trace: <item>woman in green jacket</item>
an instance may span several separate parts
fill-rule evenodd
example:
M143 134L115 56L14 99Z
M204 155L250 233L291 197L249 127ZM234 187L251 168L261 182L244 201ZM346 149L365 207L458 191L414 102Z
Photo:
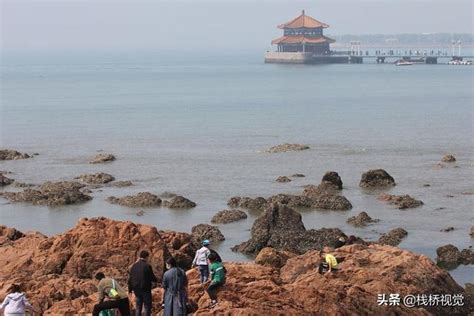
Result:
M209 308L211 308L217 305L217 291L225 282L225 269L221 262L217 261L217 256L213 253L211 253L208 258L210 265L211 282L207 290L207 292L211 300Z

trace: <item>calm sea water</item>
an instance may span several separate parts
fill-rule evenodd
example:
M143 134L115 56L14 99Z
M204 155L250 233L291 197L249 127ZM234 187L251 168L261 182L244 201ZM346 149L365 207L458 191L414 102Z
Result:
M107 188L94 192L92 201L80 205L52 208L0 201L0 223L23 230L37 230L46 234L57 234L69 229L82 217L102 216L154 225L159 228L189 232L193 224L208 223L216 212L226 208L227 199L234 195L269 196L278 193L300 193L306 184L317 184L328 169L338 171L344 182L344 194L355 207L350 211L301 210L306 228L339 227L347 233L375 241L381 233L397 227L404 227L410 233L400 246L435 258L435 248L450 243L464 249L474 244L469 232L474 220L472 195L462 195L463 191L474 191L473 108L473 67L448 65L400 67L388 64L301 66L263 64L261 54L213 55L168 55L139 58L56 58L33 60L4 59L1 69L1 147L41 154L34 159L0 162L0 170L9 170L17 181L39 183L49 180L69 180L83 173L106 172L121 180L132 180L136 186L125 188ZM403 211L395 209L376 200L376 196L362 192L358 185L362 172L375 168L385 168L399 184L390 193L411 195L424 201L424 207ZM107 203L104 199L111 195L121 196L142 191L158 193L172 191L193 199L199 206L191 210L148 209L142 217L135 216L136 210ZM227 240L216 247L229 260L248 260L245 256L231 252L229 247L248 239L255 213L245 221L219 226ZM259 151L285 141L311 145L311 150L296 153L266 154ZM381 222L365 228L354 228L346 224L346 218L364 211ZM110 164L92 165L87 161L100 150L116 154L118 160ZM461 283L474 281L474 266L462 266L451 273ZM435 168L444 153L452 153L458 158L457 167ZM275 183L276 176L302 173L307 176L285 184ZM456 228L448 233L439 231L449 226Z

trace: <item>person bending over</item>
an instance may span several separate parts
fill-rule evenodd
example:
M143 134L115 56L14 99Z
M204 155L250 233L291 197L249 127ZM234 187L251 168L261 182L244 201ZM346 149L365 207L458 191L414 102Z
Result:
M99 316L100 312L104 310L113 309L117 308L120 312L121 316L130 316L130 311L128 295L118 283L114 279L105 277L104 273L99 272L95 275L95 279L99 282L98 284L99 302L94 307L93 312L93 316Z

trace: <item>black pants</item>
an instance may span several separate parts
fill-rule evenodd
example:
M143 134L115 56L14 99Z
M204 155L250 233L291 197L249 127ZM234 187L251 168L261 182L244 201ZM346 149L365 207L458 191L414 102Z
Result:
M217 292L218 288L219 288L224 284L220 283L213 283L208 287L207 292L211 300L217 300Z
M120 312L121 316L130 316L129 298L125 298L124 299L116 300L112 300L104 301L95 305L93 311L93 316L99 316L100 311L104 310L113 309L117 308Z
M151 315L152 303L152 296L151 291L146 291L140 292L136 291L138 292L134 292L135 296L136 308L136 316L141 316L142 310L143 305L144 307L144 312L145 316L149 316Z

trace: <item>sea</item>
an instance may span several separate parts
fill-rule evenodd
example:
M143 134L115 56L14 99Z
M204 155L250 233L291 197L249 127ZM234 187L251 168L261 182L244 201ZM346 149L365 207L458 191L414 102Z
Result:
M9 176L20 182L40 184L46 181L71 180L82 174L101 172L112 174L117 180L131 180L135 185L123 188L106 187L92 191L93 200L82 204L60 207L34 206L0 199L0 223L24 231L38 231L47 235L59 234L73 227L80 218L101 216L151 225L161 229L189 232L195 224L208 223L214 214L226 208L228 199L233 196L267 197L279 193L301 193L306 184L318 184L326 171L338 171L344 185L343 193L353 204L351 211L300 210L306 228L339 227L346 233L374 241L392 228L402 227L409 232L400 247L435 258L438 246L452 244L461 249L473 247L474 239L469 234L474 222L474 195L464 193L474 192L473 66L423 65L397 67L392 64L300 65L264 64L262 52L213 52L204 53L78 54L31 56L3 56L1 66L0 147L40 154L32 159L0 162L0 170L12 172ZM408 194L425 202L421 208L400 210L377 200L377 193L364 192L358 186L362 172L381 167L394 177L397 185L386 191L391 194ZM197 207L189 210L173 210L166 208L144 209L144 216L136 216L137 210L108 203L106 197L129 195L146 191L153 193L175 192L197 202ZM231 247L248 239L253 222L259 215L250 211L246 220L218 226L226 238L224 242L213 245L227 261L247 261L253 258L230 251ZM299 143L311 146L307 151L272 154L265 153L265 149L281 143ZM356 228L346 223L347 219L362 211L381 221L363 228ZM461 284L474 281L474 266L462 265L449 273ZM115 154L118 160L107 164L89 164L89 159L102 152ZM275 183L276 177L301 173L307 176L288 183ZM454 164L439 164L444 154L453 154L457 160ZM7 185L1 191L21 190ZM448 227L455 227L449 232L440 231Z

